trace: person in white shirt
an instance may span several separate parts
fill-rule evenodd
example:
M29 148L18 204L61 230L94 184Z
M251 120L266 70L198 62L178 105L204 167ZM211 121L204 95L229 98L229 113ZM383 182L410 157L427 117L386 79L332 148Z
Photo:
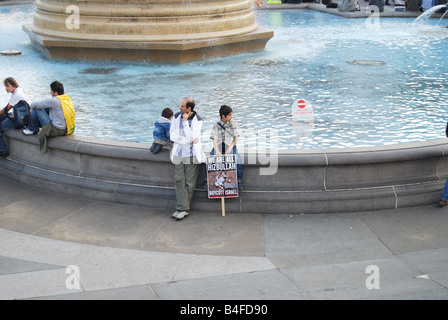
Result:
M184 98L181 103L180 108L180 112L174 115L170 129L170 140L173 141L173 147L171 153L171 160L175 167L175 181L176 203L176 210L171 217L179 221L189 215L190 206L197 178L200 163L205 162L206 158L202 149L201 136L201 132L203 121L201 117L194 111L195 103L192 98Z
M16 80L11 77L9 77L4 80L4 85L7 93L11 93L12 94L8 103L6 107L0 110L0 156L4 157L9 154L7 148L3 135L3 132L9 129L14 127L14 123L5 113L9 112L19 101L23 100L28 102L28 98L23 90L19 86Z

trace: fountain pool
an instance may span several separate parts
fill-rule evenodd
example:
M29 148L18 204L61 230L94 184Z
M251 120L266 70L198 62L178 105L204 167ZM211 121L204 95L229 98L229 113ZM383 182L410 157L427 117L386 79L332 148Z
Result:
M22 51L20 56L0 56L0 71L2 79L12 75L27 92L31 100L38 100L49 96L49 84L56 79L63 82L77 109L77 135L140 143L151 143L154 124L164 107L170 107L176 112L181 99L187 95L195 98L198 111L205 120L203 134L206 148L211 148L208 138L213 124L217 121L220 104L229 104L234 110L234 118L241 128L241 145L249 147L263 147L259 137L268 128L278 136L278 149L297 149L337 148L385 145L444 138L448 105L448 61L445 56L448 51L447 32L443 21L437 25L438 20L415 24L413 18L379 18L380 28L375 28L365 19L348 19L308 10L255 10L257 23L274 31L275 35L268 43L264 51L182 64L168 64L132 62L51 60L34 50L26 33L22 31L22 25L32 22L34 8L28 5L0 7L0 50L16 49ZM291 120L291 104L298 99L305 99L314 106L315 124L294 127ZM3 89L0 94L0 101L6 105L9 96Z

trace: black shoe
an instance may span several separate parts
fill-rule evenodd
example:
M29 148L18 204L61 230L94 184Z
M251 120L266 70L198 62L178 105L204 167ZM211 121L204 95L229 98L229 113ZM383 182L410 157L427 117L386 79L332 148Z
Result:
M154 149L153 147L151 151L154 154L156 154L161 151L163 146L159 144L155 143Z
M7 157L9 154L10 153L6 150L4 151L0 151L0 157Z
M152 153L155 147L156 147L157 143L154 142L150 148L150 150Z

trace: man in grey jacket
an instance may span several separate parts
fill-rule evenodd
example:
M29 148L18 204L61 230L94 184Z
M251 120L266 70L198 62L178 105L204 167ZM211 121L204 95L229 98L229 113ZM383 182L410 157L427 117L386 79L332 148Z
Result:
M38 134L40 145L41 154L45 154L47 151L47 143L46 138L49 137L62 136L66 135L67 131L66 121L64 115L60 99L57 97L60 95L64 95L64 87L61 82L55 81L50 85L50 89L51 98L31 103L31 111L28 128L23 130L23 134L28 135ZM43 128L38 132L39 127Z

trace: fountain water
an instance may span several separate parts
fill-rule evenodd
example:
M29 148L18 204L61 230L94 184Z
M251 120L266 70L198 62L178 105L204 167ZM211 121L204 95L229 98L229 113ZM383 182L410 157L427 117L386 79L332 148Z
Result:
M440 5L434 6L427 10L418 17L416 18L414 22L417 23L421 23L427 21L434 13L443 8L447 8L447 4L442 4L444 5Z
M20 27L33 21L34 8L30 6L12 8L0 7L0 35L2 50L14 48L21 51L22 55L11 57L1 56L0 68L5 76L14 76L29 95L32 101L47 98L48 84L57 79L63 82L77 106L77 135L138 143L152 142L152 128L164 107L177 109L179 96L194 94L204 120L204 142L209 149L209 134L220 104L228 104L234 109L236 121L241 125L241 146L263 145L253 134L272 129L276 130L280 149L304 148L308 149L374 146L429 140L444 137L446 121L443 116L448 108L446 85L448 78L448 61L443 56L448 49L445 28L434 27L435 20L423 25L412 25L413 18L381 18L381 30L369 29L363 19L344 19L309 10L254 10L257 23L275 31L276 36L268 42L266 49L262 51L178 64L114 61L97 61L46 59L31 46L27 36ZM308 134L298 134L291 122L291 104L298 99L305 99L313 105L316 118L312 128L304 128ZM3 89L0 93L0 101L8 101L8 96ZM384 79L384 83L373 86L379 79ZM431 33L420 32L423 28Z
M444 18L448 12L448 3L446 6L447 9L439 20L437 24L438 26L440 22L440 20L441 22L443 18L444 20Z

